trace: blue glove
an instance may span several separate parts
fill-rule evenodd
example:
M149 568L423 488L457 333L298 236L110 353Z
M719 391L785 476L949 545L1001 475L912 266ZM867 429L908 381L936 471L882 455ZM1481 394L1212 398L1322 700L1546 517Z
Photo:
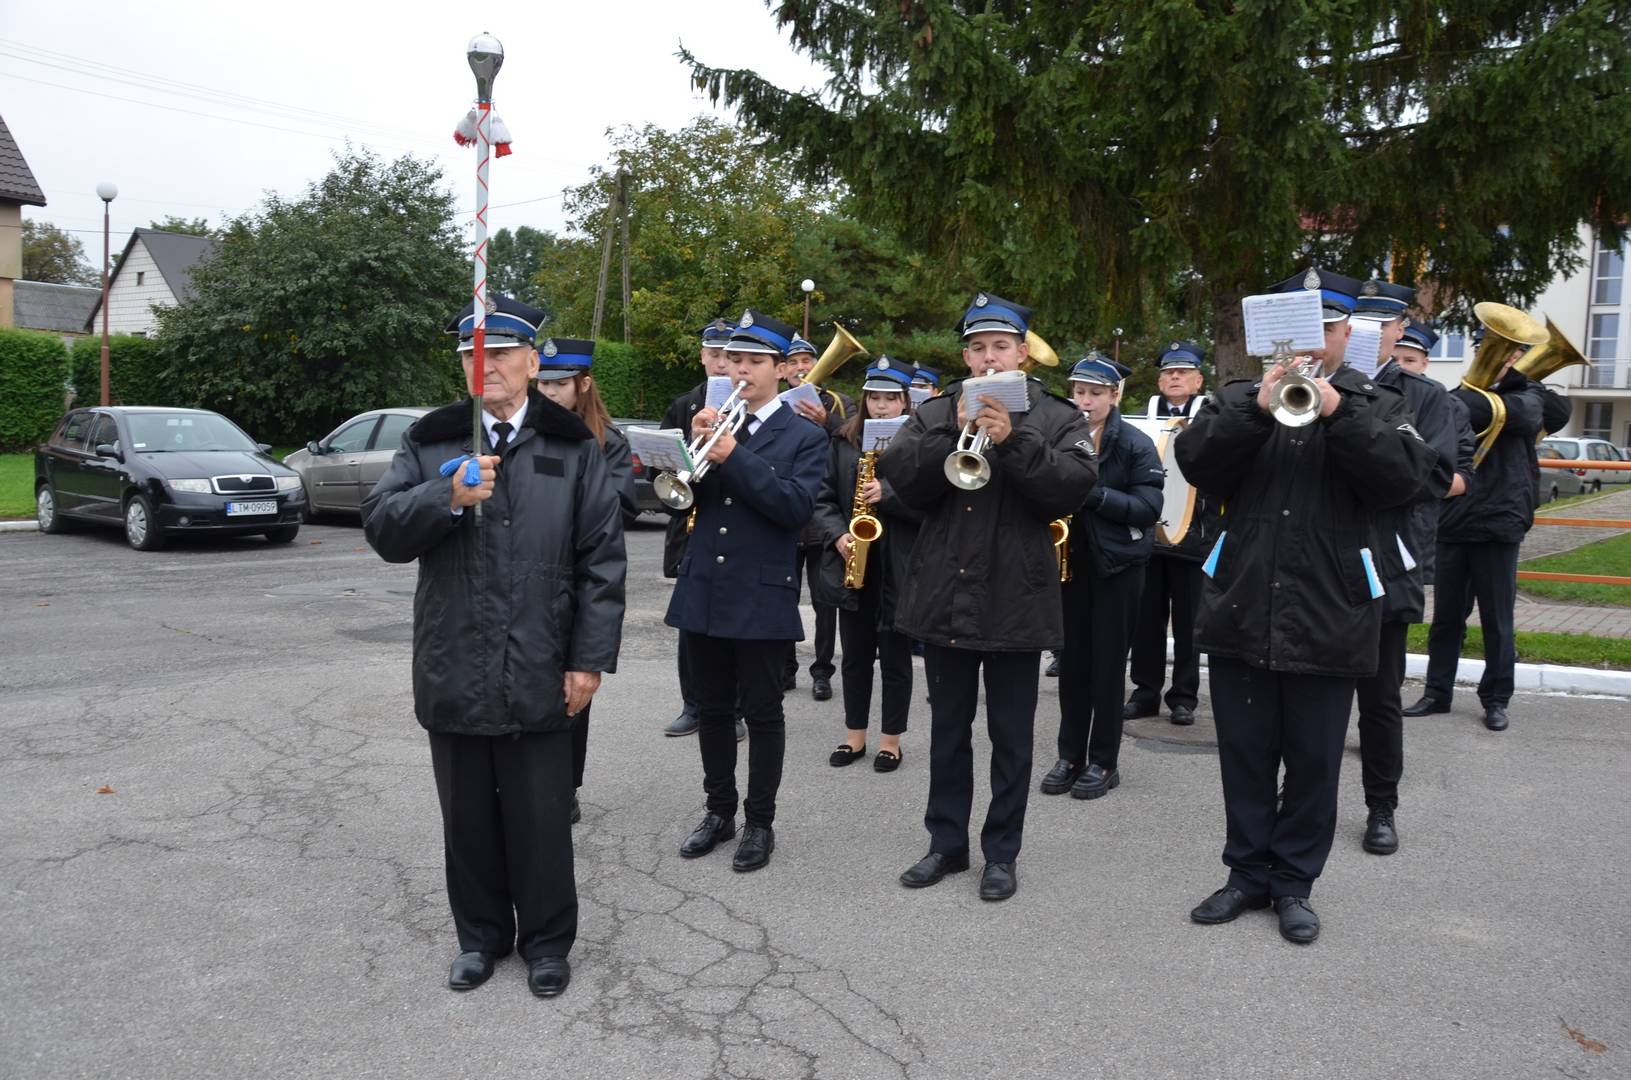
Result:
M479 461L473 456L466 456L448 460L439 467L439 474L444 478L452 476L463 464L464 470L462 480L465 486L472 488L479 486L481 482Z

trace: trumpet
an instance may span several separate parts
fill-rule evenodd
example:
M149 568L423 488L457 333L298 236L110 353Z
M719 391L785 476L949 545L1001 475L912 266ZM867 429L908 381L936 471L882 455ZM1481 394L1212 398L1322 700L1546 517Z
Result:
M880 519L871 513L863 495L864 487L874 479L878 450L864 452L858 462L856 484L852 504L852 517L847 528L853 539L850 552L846 560L843 584L846 589L860 589L864 585L869 547L881 537L884 529Z
M1050 534L1058 563L1059 577L1060 584L1071 582L1072 576L1069 561L1069 537L1072 514L1049 522Z
M1308 425L1318 418L1321 402L1320 390L1313 379L1320 362L1313 357L1294 357L1288 340L1275 342L1275 350L1270 360L1270 366L1284 364L1288 371L1276 384L1270 396L1270 413L1280 424L1294 428Z
M950 483L962 490L978 490L986 486L991 477L991 465L984 455L990 444L990 438L984 429L977 428L975 421L970 419L960 434L956 447L944 460L943 472ZM988 368L984 374L989 375L995 373L995 368Z
M668 471L660 472L653 480L654 493L664 505L673 510L684 510L693 506L695 499L693 485L705 476L712 464L706 457L725 432L735 433L746 422L748 411L746 403L740 399L747 382L738 382L732 393L720 407L718 417L708 432L695 438L688 449L688 456L697 463L692 470L675 473Z

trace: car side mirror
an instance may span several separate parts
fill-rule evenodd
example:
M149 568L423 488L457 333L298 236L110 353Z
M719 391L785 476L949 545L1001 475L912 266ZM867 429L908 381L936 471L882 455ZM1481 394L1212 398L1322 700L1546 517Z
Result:
M96 445L95 452L96 456L104 458L110 458L118 461L123 462L123 456L121 451L113 444L104 443Z
M270 444L259 442L256 445L260 452L264 454L269 453L274 447Z
M306 448L309 453L314 456L321 456L324 452L322 447L317 441L308 441Z

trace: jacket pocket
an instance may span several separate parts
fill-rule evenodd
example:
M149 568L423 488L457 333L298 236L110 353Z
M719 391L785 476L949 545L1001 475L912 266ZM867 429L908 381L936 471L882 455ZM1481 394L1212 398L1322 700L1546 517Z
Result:
M1340 567L1339 573L1348 603L1357 608L1382 598L1385 592L1372 550L1368 547L1350 548L1339 548L1338 556Z
M778 567L767 565L761 565L759 578L760 584L793 590L797 590L798 584L791 567Z
M677 576L682 577L688 576L691 567L692 555L688 552L680 559L677 570Z
M1223 580L1219 575L1222 568L1222 556L1227 534L1226 530L1219 534L1208 555L1202 565L1202 572L1221 587Z

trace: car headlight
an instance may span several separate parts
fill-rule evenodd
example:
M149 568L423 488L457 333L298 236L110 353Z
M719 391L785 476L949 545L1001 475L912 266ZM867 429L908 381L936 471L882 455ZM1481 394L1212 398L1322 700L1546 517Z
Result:
M207 479L173 479L168 481L173 490L180 492L203 494L211 494L211 482Z
M302 482L301 477L297 475L291 476L280 476L276 477L277 489L280 492L294 492L302 489Z

